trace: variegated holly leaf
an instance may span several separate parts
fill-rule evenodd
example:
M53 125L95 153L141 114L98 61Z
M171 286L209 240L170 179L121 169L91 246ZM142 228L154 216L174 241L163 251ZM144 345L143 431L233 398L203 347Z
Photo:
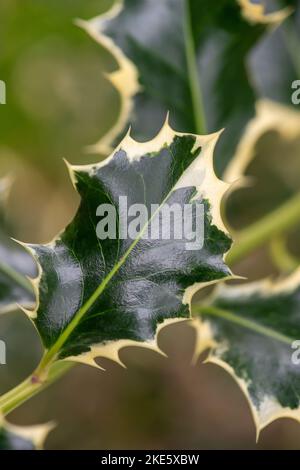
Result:
M274 284L268 280L246 285L232 286L223 286L216 289L210 302L206 306L195 307L195 314L201 315L201 320L197 321L196 326L199 336L198 344L201 350L203 339L211 349L208 362L220 365L232 375L248 399L255 422L258 435L263 428L276 419L283 417L289 417L300 421L300 269L291 276Z
M237 153L228 166L223 179L231 182L244 179L246 183L230 195L227 208L231 215L230 224L240 228L257 220L285 202L300 191L300 112L296 109L266 100L262 100L256 103L256 115L249 123L245 133L239 144ZM283 165L283 155L285 164Z
M8 185L6 180L1 180L0 183L0 314L5 313L16 308L16 304L20 304L28 308L33 305L34 297L30 284L26 278L27 275L32 276L36 275L36 266L30 255L22 247L12 240L7 234L8 230L6 226L4 212L4 202L8 189Z
M256 106L256 116L248 125L243 137L240 142L237 153L229 165L224 175L226 181L239 181L240 183L230 195L226 202L226 214L228 222L232 228L239 231L235 235L235 247L233 255L229 254L228 262L232 264L240 259L239 246L241 246L240 240L249 235L256 237L256 248L269 248L273 265L285 272L292 272L299 264L299 247L297 230L300 226L300 161L299 157L300 145L300 114L298 110L262 99ZM263 276L268 275L273 266L267 263ZM244 257L252 251L251 243L243 253ZM273 226L270 234L263 230L270 224Z
M142 344L158 349L154 340L158 328L170 321L190 318L190 303L192 294L204 284L216 282L232 275L224 260L224 254L230 249L231 241L221 220L220 211L221 198L228 187L214 175L212 153L219 135L199 136L174 132L166 123L155 139L145 143L137 143L128 134L107 160L99 164L70 168L72 180L81 197L80 207L74 219L61 235L50 244L28 246L40 266L40 277L33 283L38 295L37 308L32 312L28 312L35 323L46 349L44 364L56 358L67 358L95 365L94 358L99 355L118 360L118 352L121 346ZM173 230L168 238L161 232L152 237L152 229L174 203L181 209L186 204L203 209L202 221L204 225L204 244L191 249L187 249L187 235L175 239ZM119 236L119 230L114 231L114 222L107 239L100 239L98 229L103 220L98 211L99 206L104 204L116 214L117 227L127 212L120 198L124 198L129 209L128 220L136 224L137 236ZM142 204L146 214L136 223L136 204ZM198 215L192 210L192 222L196 224ZM176 214L177 222L182 223L182 214ZM150 217L153 203L158 205Z
M228 160L233 154L244 126L254 114L255 94L251 86L247 65L248 55L269 26L274 26L281 22L290 11L286 9L270 14L265 14L263 5L254 4L249 0L220 0L216 2L205 0L167 0L163 1L143 0L125 0L116 2L111 10L91 22L81 22L82 26L101 44L111 51L117 61L118 69L109 77L121 95L121 109L117 123L95 148L105 153L117 136L123 132L128 123L133 124L136 139L144 140L153 136L161 124L166 111L170 111L171 123L183 131L200 133L213 132L225 127L227 131L222 135L220 153L223 159L219 162L223 168ZM207 127L204 123L206 115Z
M2 419L0 423L0 450L38 450L42 449L45 441L50 431L53 429L54 425L53 423L49 423L44 425L38 425L25 427L17 426L13 425Z
M280 0L275 2L267 2L274 5L287 6L291 7L292 13L287 21L261 41L250 58L250 66L253 71L253 81L260 96L287 105L291 106L291 95L296 90L292 86L293 82L300 79L300 61L298 52L300 44L299 34L300 28L300 4L299 0Z

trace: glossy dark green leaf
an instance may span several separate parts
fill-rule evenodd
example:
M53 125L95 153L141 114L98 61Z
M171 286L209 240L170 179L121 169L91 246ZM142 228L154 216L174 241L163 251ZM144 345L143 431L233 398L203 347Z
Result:
M8 234L9 230L5 222L4 196L7 190L6 185L3 180L0 183L0 314L16 308L16 303L28 307L33 305L34 297L30 284L27 280L25 276L35 276L37 272L35 263L30 255L19 245L11 239Z
M210 304L199 308L202 322L198 324L200 340L205 330L205 338L214 342L208 361L219 365L224 368L233 376L248 398L255 421L257 433L268 424L279 417L289 417L300 421L300 400L299 396L300 386L300 269L291 276L274 284L269 281L259 282L246 285L217 288Z
M251 51L264 34L268 26L276 24L285 16L284 12L273 15L265 15L261 5L255 5L248 0L220 0L213 2L206 0L167 0L163 2L154 2L150 0L125 0L121 2L116 2L113 10L96 21L85 25L90 34L95 37L114 54L120 68L110 78L120 92L123 104L118 124L100 143L99 149L103 150L111 143L111 139L124 129L128 123L133 124L134 134L138 139L148 138L155 134L161 124L166 111L170 111L170 119L174 127L183 131L200 133L213 132L225 127L226 130L220 141L220 156L219 167L223 168L234 153L245 125L254 114L255 93L252 88L247 63ZM199 110L202 106L207 123L206 130Z
M128 135L110 157L102 164L70 168L72 178L81 198L80 206L74 219L62 234L50 244L29 246L40 266L39 298L36 311L30 313L41 336L48 355L61 358L74 357L78 360L94 364L94 356L101 355L116 358L118 349L127 344L138 344L142 342L156 348L154 340L157 328L167 321L190 318L190 303L193 292L208 282L212 283L232 275L222 259L232 244L220 217L220 205L222 197L228 186L216 178L213 171L212 154L218 135L200 136L176 133L166 124L154 140L142 144L135 141ZM152 220L156 220L167 206L176 203L181 207L185 204L192 203L194 207L202 203L204 207L205 239L202 249L186 249L186 239L163 239L161 233L156 240L149 232L148 240L143 237L150 225L150 219L140 226L138 237L133 240L127 237L122 240L116 232L116 239L99 240L95 229L102 218L95 214L100 204L110 204L116 211L119 221L119 197L126 197L128 207L138 204L144 204L148 211L149 218L151 204L157 204L159 208Z

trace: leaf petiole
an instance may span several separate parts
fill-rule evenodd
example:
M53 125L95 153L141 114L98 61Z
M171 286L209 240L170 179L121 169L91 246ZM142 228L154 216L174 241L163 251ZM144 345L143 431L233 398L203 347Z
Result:
M300 193L298 193L272 212L250 226L238 233L234 244L232 248L226 256L226 262L231 266L244 258L257 248L276 237L284 233L298 224L300 225Z
M43 381L37 380L36 372L31 376L25 380L19 385L5 394L0 397L0 413L4 416L8 414L41 391L57 380L67 372L73 367L74 367L74 363L61 361L54 364L50 369L47 378Z
M6 264L0 262L0 271L6 275L21 287L30 293L33 293L32 287L29 281L26 277L26 276L18 272L14 269Z
M185 0L184 27L184 36L186 60L187 62L188 76L193 106L193 111L195 123L195 129L198 134L207 134L206 123L203 99L201 90L200 79L197 68L196 55L194 40L192 30L190 6L188 0Z

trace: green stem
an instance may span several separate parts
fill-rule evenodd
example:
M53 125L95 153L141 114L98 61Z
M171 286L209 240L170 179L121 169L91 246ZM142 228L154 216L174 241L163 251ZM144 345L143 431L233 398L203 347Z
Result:
M38 383L33 383L29 377L17 387L9 392L1 398L0 402L0 406L1 412L4 416L12 411L23 403L29 398L33 397L42 387L42 385Z
M282 234L299 223L300 225L300 192L278 208L255 223L243 230L239 233L232 248L226 258L226 262L231 266L245 257L257 248L260 247L273 238Z
M222 319L235 324L259 334L279 341L285 344L290 345L295 339L279 333L272 329L258 324L248 319L244 318L229 311L221 309L216 307L208 306L196 306L195 308L197 314L215 316Z
M49 373L46 379L42 381L37 380L38 378L35 371L30 377L25 380L19 385L2 396L0 398L0 411L3 416L8 414L25 402L30 398L31 398L57 380L74 366L74 364L69 362L58 362L50 368Z
M9 277L16 283L24 289L31 293L33 292L31 285L27 278L22 274L21 274L6 264L0 262L0 271Z
M193 112L195 121L195 129L198 134L207 134L204 106L201 90L200 79L198 73L196 58L197 58L192 29L191 14L188 0L185 0L185 7L184 32L185 50L187 63L189 83L192 97Z
M286 240L281 236L277 236L271 241L270 246L270 253L272 260L275 265L281 272L288 273L293 271L299 266L300 262L294 257L292 255L288 250Z

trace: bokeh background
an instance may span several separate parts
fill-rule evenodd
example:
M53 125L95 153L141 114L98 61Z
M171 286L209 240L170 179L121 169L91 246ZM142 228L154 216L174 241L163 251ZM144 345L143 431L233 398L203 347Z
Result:
M12 174L14 181L8 204L7 216L12 227L10 235L27 242L47 242L70 221L77 207L78 199L71 185L63 157L73 163L85 163L99 160L105 156L92 154L87 150L114 124L119 108L119 97L103 73L115 70L116 64L110 54L92 40L73 21L77 18L89 19L108 9L112 2L107 0L0 0L0 79L7 83L7 104L0 107L0 175ZM159 338L160 347L167 353L167 358L140 348L128 348L120 353L126 369L106 360L98 359L106 372L83 366L75 366L64 378L14 412L10 418L14 423L27 425L53 420L59 424L46 441L47 449L300 449L300 424L288 419L278 420L262 432L259 442L255 444L255 429L246 400L234 382L224 371L213 365L204 365L201 358L196 365L191 365L195 339L193 331L187 323L164 329ZM258 140L255 147L255 159L247 171L253 178L250 186L232 195L228 201L226 212L228 223L236 229L241 229L289 197L300 185L300 124L299 134L287 141L277 129L271 129ZM264 86L261 94L289 107L291 123L300 118L300 107L290 105L291 82L300 77L297 67L297 48L300 38L296 12L287 25L274 32L259 44L251 60ZM26 316L19 311L0 318L0 335L7 343L7 366L0 366L0 393L5 392L26 377L38 363L41 353L38 336ZM275 274L279 271L271 258L269 247L264 247L235 267L236 272L252 280ZM289 236L288 244L293 256L300 256L298 229Z

